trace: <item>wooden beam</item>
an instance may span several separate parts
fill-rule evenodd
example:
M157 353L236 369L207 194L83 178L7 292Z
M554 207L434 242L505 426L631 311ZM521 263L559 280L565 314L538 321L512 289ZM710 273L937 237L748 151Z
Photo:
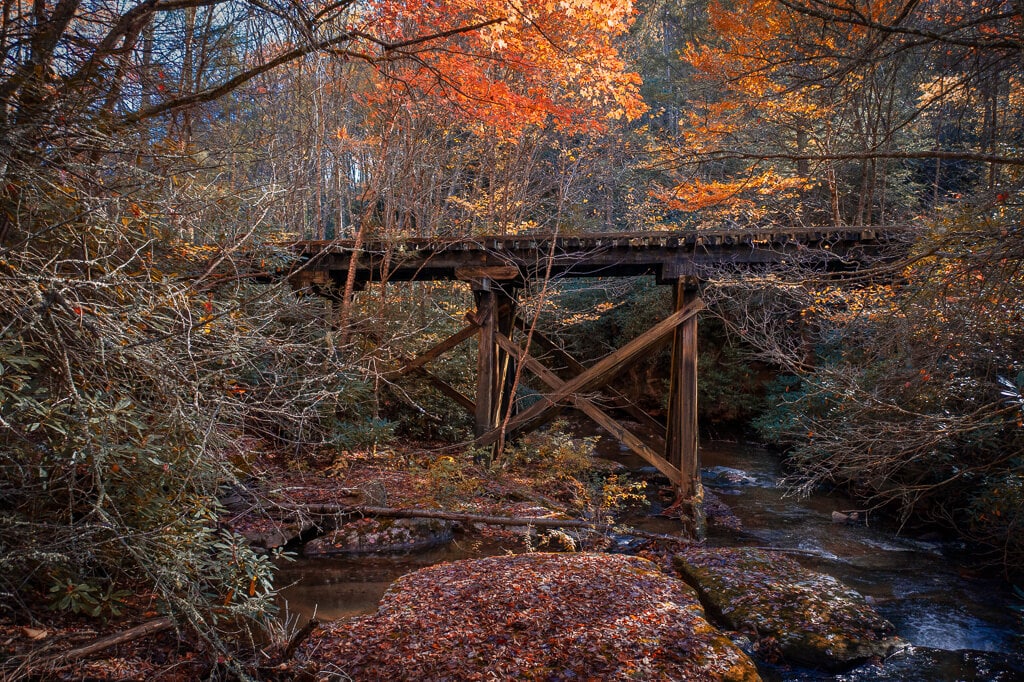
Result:
M497 403L499 399L497 356L495 339L496 327L496 296L494 290L474 291L477 302L476 320L479 324L478 339L477 385L476 394L474 432L477 437L494 430L497 418Z
M455 268L454 273L456 279L462 281L471 281L487 279L498 281L509 281L518 279L521 274L518 267L514 266L479 266L475 267L459 267Z
M454 348L477 333L478 329L477 325L471 324L440 342L408 362L395 372L398 376L402 376L414 371L448 351Z
M517 409L513 394L516 374L515 358L498 346L497 351L497 362L498 376L496 389L498 393L496 416L496 424L503 420L508 414L514 414ZM514 332L517 308L517 303L514 290L510 293L506 288L498 288L495 293L495 302L496 332L511 337Z
M682 499L691 499L698 495L700 485L698 455L697 383L697 321L695 316L684 321L675 329L673 338L668 417L667 421L665 458L683 473L678 493ZM675 294L675 305L680 309L686 309L699 299L696 290L685 279L680 279Z
M439 390L464 408L471 414L475 414L476 407L473 401L447 382L423 368L417 368L416 373L422 375L427 379Z
M523 333L530 334L539 346L552 353L557 360L565 364L570 375L574 377L586 371L586 367L575 359L559 345L534 328L532 333L525 322L517 318L517 325ZM622 401L622 409L653 433L663 432L664 426L645 411L630 401L626 395L609 386L606 391L613 398ZM663 447L664 443L659 443L659 447Z
M549 419L557 403L576 393L587 391L605 384L631 363L662 342L679 324L695 316L704 307L702 300L698 299L689 305L677 311L618 350L610 354L577 377L567 382L560 388L509 420L505 436L510 437L519 432L536 428ZM476 446L484 446L496 442L502 435L500 427L477 436L474 442Z
M575 395L570 397L574 405L635 453L664 474L677 487L683 478L679 470L645 444L642 440L596 406L593 402L580 395ZM498 344L508 353L514 357L552 389L558 390L565 385L564 381L520 348L500 332L497 337Z

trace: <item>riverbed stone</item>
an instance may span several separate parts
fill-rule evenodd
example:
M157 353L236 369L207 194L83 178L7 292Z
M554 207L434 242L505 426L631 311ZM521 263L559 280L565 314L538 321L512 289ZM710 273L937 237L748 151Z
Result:
M399 554L430 549L447 544L452 540L454 524L447 521L432 519L394 519L362 518L345 524L334 530L305 544L303 554L311 558L361 555L370 554Z
M754 636L766 650L776 649L788 662L833 671L846 670L871 658L883 658L901 647L900 640L894 636L895 627L872 609L861 595L830 576L806 569L792 559L779 553L747 548L716 548L694 547L675 555L675 565L685 580L696 588L702 601L712 615L734 629Z
M679 579L664 574L652 563L638 557L592 553L528 553L440 564L405 575L390 586L374 615L317 626L295 655L302 672L316 680L328 674L332 679L445 680L523 679L528 680L692 680L753 682L760 679L752 660L707 621L695 591Z

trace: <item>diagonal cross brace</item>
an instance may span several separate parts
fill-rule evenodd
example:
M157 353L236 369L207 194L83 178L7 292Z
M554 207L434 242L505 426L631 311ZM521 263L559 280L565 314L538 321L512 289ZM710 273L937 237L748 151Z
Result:
M570 398L575 406L632 450L636 454L656 468L678 486L682 480L682 472L646 445L642 440L596 406L593 402L576 394ZM552 389L556 391L566 384L561 379L505 336L499 333L497 337L498 344L508 353L515 357Z
M532 329L522 320L517 318L515 322L517 327L541 347L554 354L555 358L566 364L568 370L573 378L586 371L586 367L580 363L560 346L536 329ZM657 433L664 430L664 425L658 422L645 411L634 404L621 392L611 387L606 387L605 390L610 397L622 401L620 407L652 432ZM659 447L663 447L663 441Z
M396 376L403 376L416 370L448 351L454 348L466 340L476 335L479 327L475 324L471 324L435 345L408 362L402 367L395 371Z
M511 437L520 432L535 429L553 416L558 404L577 393L589 391L604 385L645 353L665 340L683 322L693 317L704 308L703 300L697 299L674 313L616 351L610 354L581 374L565 383L561 387L509 420L507 424L488 431L474 440L474 445L480 447L492 444L501 438L503 428L507 437Z

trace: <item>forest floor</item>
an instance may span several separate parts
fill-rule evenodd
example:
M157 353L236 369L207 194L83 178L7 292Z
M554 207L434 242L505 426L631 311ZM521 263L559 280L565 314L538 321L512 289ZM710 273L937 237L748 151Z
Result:
M666 480L639 481L628 476L620 465L590 457L587 442L558 434L525 444L487 467L473 461L473 453L450 451L438 455L442 444L426 443L348 453L343 458L327 454L301 459L258 446L248 451L240 463L248 478L228 491L231 510L221 521L236 532L265 541L283 528L275 542L297 552L297 535L309 526L295 522L304 509L363 506L447 511L470 516L497 516L515 518L558 518L598 524L614 522L621 513L646 509L651 499L668 504L672 496ZM39 605L24 612L0 611L0 679L109 680L159 680L168 682L201 679L226 668L225 656L187 631L177 630L163 617L152 594L141 591L125 601L121 615L102 620L46 608L46 595L36 595ZM498 542L511 551L605 550L613 543L607 534L579 528L566 532L478 523L455 524L464 539ZM292 679L289 639L297 635L282 627L265 641L241 647L237 657L258 671L258 679ZM669 567L670 551L655 541L643 555ZM124 641L92 651L86 649L120 633L129 635ZM155 625L155 633L133 629Z

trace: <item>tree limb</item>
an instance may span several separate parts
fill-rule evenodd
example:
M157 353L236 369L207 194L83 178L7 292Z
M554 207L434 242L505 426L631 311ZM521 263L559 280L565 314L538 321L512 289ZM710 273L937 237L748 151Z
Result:
M369 506L317 505L280 505L281 508L317 515L356 515L392 518L422 518L442 520L464 523L475 523L498 526L512 526L546 528L572 528L587 529L599 532L613 532L647 539L677 542L689 542L685 538L666 534L651 533L618 525L578 519L566 519L547 517L517 517L475 514L451 511L440 509L401 508Z
M59 667L117 645L132 641L149 635L168 630L174 628L175 622L169 615L156 619L150 620L126 630L102 637L86 645L46 657L32 664L31 668L35 670Z

